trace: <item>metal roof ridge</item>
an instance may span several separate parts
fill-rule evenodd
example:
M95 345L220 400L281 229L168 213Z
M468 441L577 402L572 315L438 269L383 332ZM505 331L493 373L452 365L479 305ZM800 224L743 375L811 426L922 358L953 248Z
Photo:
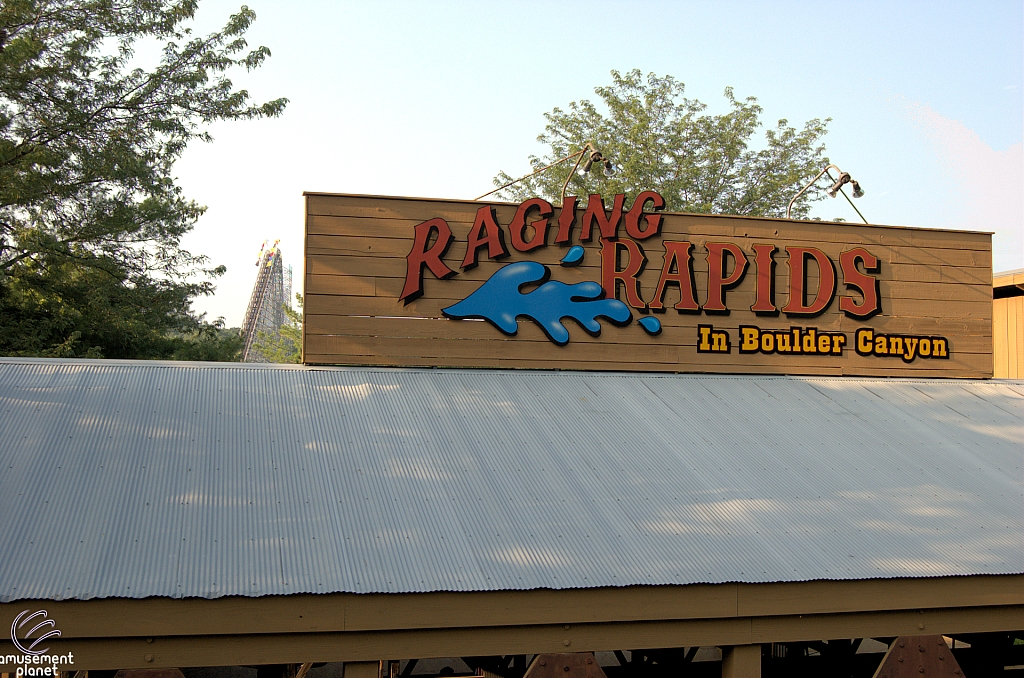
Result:
M104 365L136 366L194 368L261 369L283 369L288 370L301 369L307 369L311 366L296 364L270 363L256 363L200 361L167 360L151 359L57 358L22 357L0 356L0 364Z
M1022 576L1024 572L979 572L970 573L891 575L843 578L839 577L825 577L763 580L759 581L736 579L697 581L682 583L648 583L571 585L560 587L537 585L515 588L503 586L485 589L442 588L426 590L378 591L335 590L303 590L247 593L167 594L149 594L142 597L106 594L68 597L56 596L42 599L55 601L120 600L216 600L228 598L239 599L284 598L296 596L431 596L435 594L472 594L517 593L545 591L557 592L638 589L658 589L739 585L753 587L769 587L781 584L839 583L889 581L893 582L935 579L968 579L977 577L1000 578L1016 578ZM13 597L8 600L0 600L4 605L32 598Z
M847 375L823 375L731 373L667 372L535 369L454 367L367 365L335 365L193 361L146 359L60 358L21 357L0 356L0 365L11 364L115 366L198 369L228 369L313 372L320 371L431 373L550 375L570 375L580 377L609 378L676 378L714 380L783 380L807 382L837 381L871 383L992 384L1024 384L1024 379L995 378L989 379L918 377L907 376L895 377Z

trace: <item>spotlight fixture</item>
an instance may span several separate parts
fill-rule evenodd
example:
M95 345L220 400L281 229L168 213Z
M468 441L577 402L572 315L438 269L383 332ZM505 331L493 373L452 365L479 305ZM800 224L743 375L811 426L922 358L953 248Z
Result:
M603 173L607 176L611 176L614 174L615 170L613 163L601 153L595 150L589 155L581 168L582 173L589 173L592 169L595 163L603 165Z
M835 198L838 192L843 185L850 182L851 180L849 173L843 172L830 188L825 191L830 197Z
M615 165L588 141L581 150L570 154L556 161L529 174L514 180L475 198L475 200L480 200L486 197L543 172L562 163L575 158L576 162L563 185L561 196L562 203L564 204L565 194L570 179L576 172L589 173L595 163L602 165L604 174L611 177L615 172Z
M826 194L834 199L840 192L865 223L869 223L864 217L842 189L842 186L848 183L853 187L853 198L859 198L864 195L864 191L857 180L853 180L849 173L843 171L834 164L830 164L821 171L792 198L787 207L786 218L791 218L791 210L797 199L809 189L822 177L827 175L833 182L832 186L826 189ZM833 178L830 169L835 169L839 174L838 178Z

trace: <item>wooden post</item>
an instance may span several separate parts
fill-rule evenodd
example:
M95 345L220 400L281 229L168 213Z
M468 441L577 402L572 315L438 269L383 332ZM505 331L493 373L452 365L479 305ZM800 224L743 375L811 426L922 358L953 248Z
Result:
M345 662L343 670L343 678L381 678L381 662Z
M723 652L722 678L761 678L761 645L741 645L739 646L727 646L722 648Z

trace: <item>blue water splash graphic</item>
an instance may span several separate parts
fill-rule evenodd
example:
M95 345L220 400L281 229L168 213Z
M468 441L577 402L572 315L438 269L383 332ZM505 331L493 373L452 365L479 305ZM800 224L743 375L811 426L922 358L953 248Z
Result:
M550 268L536 262L526 261L506 265L497 271L475 291L463 300L442 310L446 317L457 319L485 319L505 334L514 335L518 332L518 317L527 317L537 322L552 342L563 346L571 339L568 330L560 321L564 318L573 318L592 336L599 336L601 329L600 316L618 325L628 324L633 317L627 305L616 299L603 299L604 291L598 282L587 281L569 285L558 281L549 281ZM542 282L538 288L524 294L520 290L525 284Z
M650 336L656 336L661 333L662 327L659 319L651 316L645 316L638 319L638 323Z
M577 266L582 263L585 254L585 250L582 246L576 245L571 247L565 256L560 261L561 265L566 267Z

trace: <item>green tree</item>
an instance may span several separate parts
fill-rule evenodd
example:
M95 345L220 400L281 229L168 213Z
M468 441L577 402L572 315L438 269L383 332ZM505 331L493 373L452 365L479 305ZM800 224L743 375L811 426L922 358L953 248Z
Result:
M279 328L277 335L272 335L262 332L258 333L255 342L261 355L272 363L301 363L302 330L304 313L303 309L304 301L302 295L297 293L295 297L299 312L286 305L283 306L286 317L286 323Z
M0 353L10 355L169 358L189 355L234 356L235 339L217 323L208 323L191 308L196 296L213 294L213 279L225 271L179 245L205 209L184 196L172 177L173 164L192 140L210 141L208 123L280 115L286 99L253 105L246 90L236 89L225 73L235 68L256 69L270 54L264 46L249 51L243 35L256 16L246 6L230 18L222 31L196 38L185 24L194 17L198 0L4 0L0 11ZM162 45L158 64L149 69L130 66L136 49L143 42Z
M177 337L172 336L172 340L181 339L175 342L175 349L170 357L175 360L228 362L241 360L241 356L244 343L239 328L225 328L223 320L219 319L211 323L202 323L199 328Z
M652 73L645 78L638 69L627 73L611 72L612 85L595 88L605 112L588 100L570 103L567 111L557 108L543 115L548 123L537 139L551 149L544 157L529 156L529 163L537 170L581 149L589 142L616 165L615 174L606 177L598 166L586 174L578 172L570 179L567 195L626 193L633 196L644 190L656 190L665 198L667 210L700 213L720 213L782 217L791 197L828 162L822 142L829 120L811 119L799 131L780 119L775 128L766 130L763 143L754 145L754 136L759 127L762 110L753 96L738 101L729 87L724 90L729 112L716 115L706 113L706 104L684 97L684 84L669 76L659 77ZM539 195L558 203L564 182L572 169L572 160L500 192L501 197L516 201ZM806 218L811 202L823 196L823 191L809 191L794 205L793 216ZM502 171L494 180L495 187L510 182L514 178Z

